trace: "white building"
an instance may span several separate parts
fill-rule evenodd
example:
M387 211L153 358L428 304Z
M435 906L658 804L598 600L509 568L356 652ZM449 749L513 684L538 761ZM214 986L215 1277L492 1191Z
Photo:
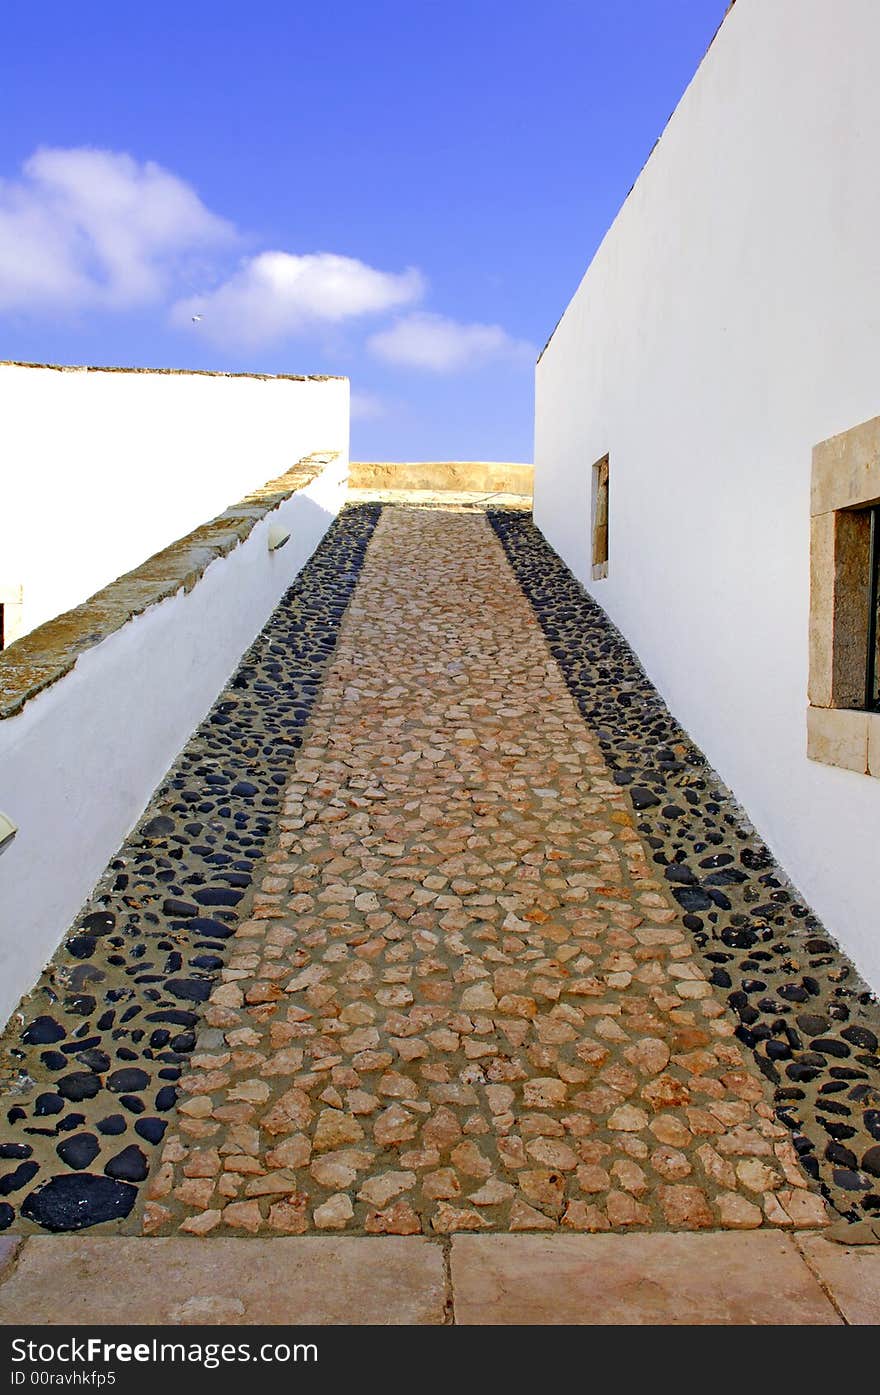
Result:
M742 802L785 869L875 987L880 986L880 952L875 865L880 816L880 734L865 677L869 643L870 508L880 496L880 396L880 108L877 97L880 9L873 0L737 0L555 330L537 366L535 519L542 531L625 634L670 706ZM607 455L608 551L601 540L602 465Z

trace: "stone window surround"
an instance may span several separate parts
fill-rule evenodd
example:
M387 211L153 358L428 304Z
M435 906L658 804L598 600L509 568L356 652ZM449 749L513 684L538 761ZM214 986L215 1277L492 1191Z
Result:
M814 446L812 459L810 571L809 680L807 719L807 755L812 760L880 778L880 713L864 709L865 665L868 621L864 586L868 568L869 544L868 508L880 501L880 420L878 416Z
M608 574L609 539L609 455L607 453L593 464L591 473L591 576L593 580L606 579Z

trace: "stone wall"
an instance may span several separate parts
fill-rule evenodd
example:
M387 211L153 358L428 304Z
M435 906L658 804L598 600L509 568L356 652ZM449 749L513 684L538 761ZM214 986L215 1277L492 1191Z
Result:
M458 492L489 494L500 493L530 496L532 492L533 470L532 464L499 462L351 462L350 488L409 491Z

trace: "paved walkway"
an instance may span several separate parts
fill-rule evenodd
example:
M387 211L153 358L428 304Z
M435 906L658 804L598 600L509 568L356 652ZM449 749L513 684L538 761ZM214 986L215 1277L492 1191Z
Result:
M252 1233L341 1230L405 1234L489 1229L821 1225L824 1209L798 1168L787 1130L774 1119L763 1081L733 1036L734 1024L694 958L674 902L648 864L623 791L614 784L483 516L390 510L381 519L286 794L279 841L204 1017L210 1029L179 1086L185 1097L148 1190L145 1230L206 1234L221 1226Z
M6 1134L0 1138L0 1225L12 1240L0 1315L35 1312L36 1293L77 1322L63 1280L70 1263L109 1293L115 1266L174 1266L167 1295L143 1286L144 1321L332 1321L346 1285L301 1314L282 1287L282 1269L331 1265L359 1291L361 1266L401 1264L395 1321L628 1321L676 1321L696 1303L700 1321L867 1321L877 1311L879 1250L847 1250L819 1238L829 1216L816 1183L843 1216L873 1215L880 1092L876 1005L719 792L715 775L689 762L684 739L595 606L582 617L576 588L522 516L436 507L350 510L246 657L8 1032L4 1046ZM223 1275L227 1245L265 1282L240 1309ZM778 1301L769 1300L762 1276L776 1265ZM86 1229L89 1236L61 1243L44 1232ZM182 1314L189 1293L208 1303Z

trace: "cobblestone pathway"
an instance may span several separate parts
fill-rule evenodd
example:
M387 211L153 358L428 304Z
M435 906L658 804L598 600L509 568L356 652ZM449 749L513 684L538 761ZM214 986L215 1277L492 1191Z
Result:
M774 1120L764 1083L733 1036L735 1023L698 967L667 886L648 864L624 792L612 781L484 516L391 510L383 514L286 794L279 843L205 1013L206 1023L160 1167L149 1183L145 1230L207 1233L222 1225L250 1233L346 1230L399 1234L493 1228L739 1227L822 1223L822 1207L799 1170L787 1130Z
M443 1234L464 1230L686 1230L824 1225L823 1195L850 1219L879 1209L880 1069L877 1004L789 887L714 775L671 718L618 636L522 514L359 506L344 513L267 626L156 796L3 1040L4 1123L0 1138L0 1226L21 1233L89 1228L153 1235Z

